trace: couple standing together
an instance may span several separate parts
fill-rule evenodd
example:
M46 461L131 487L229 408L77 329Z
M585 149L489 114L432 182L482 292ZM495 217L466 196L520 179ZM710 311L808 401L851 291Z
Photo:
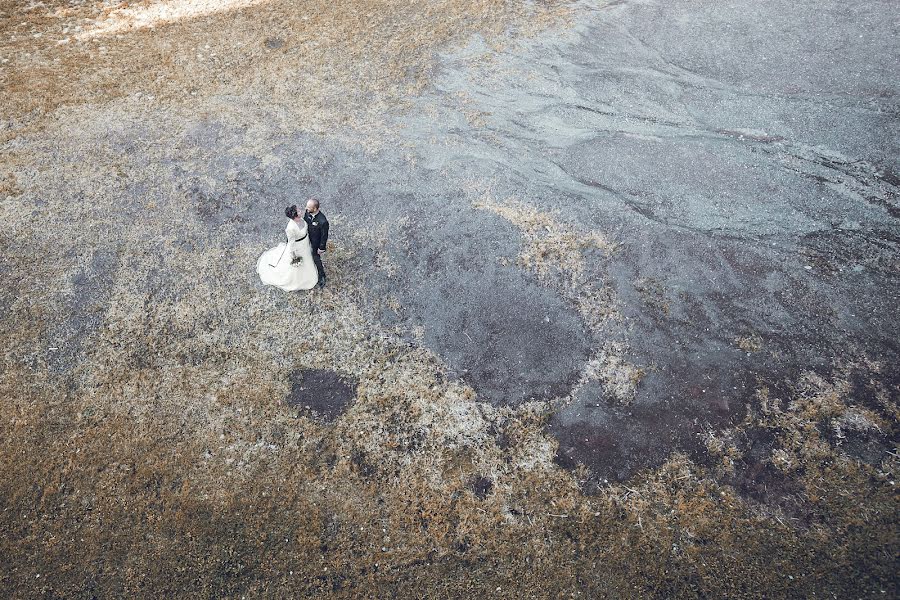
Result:
M307 203L305 213L299 214L296 205L285 208L285 214L289 220L285 230L287 241L265 251L259 258L257 264L257 272L264 284L275 286L287 291L324 287L326 279L321 257L326 250L329 227L328 221L319 209L319 201L311 198Z

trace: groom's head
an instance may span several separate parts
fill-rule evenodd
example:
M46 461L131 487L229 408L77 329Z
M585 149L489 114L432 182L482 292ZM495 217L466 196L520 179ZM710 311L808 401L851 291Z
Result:
M307 211L311 214L316 214L319 209L319 202L316 198L312 198L307 201L306 207Z

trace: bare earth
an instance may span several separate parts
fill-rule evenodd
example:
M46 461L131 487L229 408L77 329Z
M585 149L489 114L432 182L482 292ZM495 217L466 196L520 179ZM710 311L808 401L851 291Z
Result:
M888 0L502 1L145 0L134 2L0 0L0 591L3 597L665 598L724 597L890 598L900 596L900 498L897 491L900 382L900 47L895 9ZM280 240L283 207L316 195L332 224L327 289L293 294L263 287L253 271L258 254Z

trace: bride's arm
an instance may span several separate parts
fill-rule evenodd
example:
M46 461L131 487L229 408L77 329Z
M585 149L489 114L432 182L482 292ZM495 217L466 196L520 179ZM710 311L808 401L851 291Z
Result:
M289 241L290 250L292 258L298 257L302 255L301 247L301 243L306 240L299 240L297 241Z
M292 258L296 256L297 249L296 251L297 244L294 239L298 234L299 228L295 221L291 220L288 224L285 231L286 237L286 243L288 246L291 253Z

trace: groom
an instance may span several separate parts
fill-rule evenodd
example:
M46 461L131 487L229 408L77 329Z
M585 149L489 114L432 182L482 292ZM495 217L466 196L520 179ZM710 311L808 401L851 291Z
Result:
M306 203L306 210L303 217L308 227L309 242L311 246L313 258L318 274L318 287L324 287L326 279L321 257L326 250L327 241L329 228L329 224L324 214L319 211L319 200L312 198Z

